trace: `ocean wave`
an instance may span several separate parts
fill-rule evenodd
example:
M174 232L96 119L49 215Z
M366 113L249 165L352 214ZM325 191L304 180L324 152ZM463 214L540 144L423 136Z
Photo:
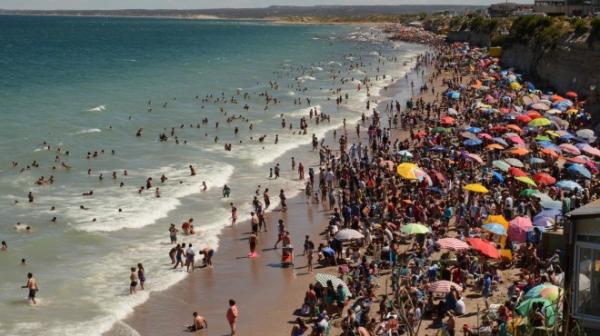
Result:
M315 109L320 112L321 112L321 105L318 104L316 105L304 108L289 112L284 112L283 115L284 118L295 118L308 117L310 116L310 112L311 110L315 111ZM280 119L282 115L275 115L271 118L276 119Z
M80 134L98 133L102 132L101 131L100 129L96 128L89 128L91 129L86 129L75 132L75 134L79 135Z
M104 105L100 105L95 107L94 107L87 110L85 111L90 112L101 112L106 110L106 106Z

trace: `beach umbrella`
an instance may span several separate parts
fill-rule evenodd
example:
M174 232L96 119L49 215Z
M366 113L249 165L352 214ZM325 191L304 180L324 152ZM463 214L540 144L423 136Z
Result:
M528 174L524 172L524 171L519 168L514 167L510 167L508 171L511 175L516 177L521 176L527 176Z
M562 143L564 144L560 144L559 147L563 152L566 152L575 155L580 155L581 153L579 149L575 146L571 144L567 143Z
M517 167L522 168L526 166L519 160L515 158L506 158L508 159L504 159L504 161L514 167Z
M545 162L546 161L540 158L534 157L533 156L530 160L530 164L534 165L537 164L544 164Z
M491 141L493 141L502 145L506 147L507 145L508 147L508 143L503 139L499 137L495 137L491 139L493 140Z
M489 224L484 224L482 227L483 230L498 235L502 236L506 236L507 232L505 228L501 224L491 223Z
M552 302L556 302L558 299L560 295L560 288L557 286L550 284L548 284L544 289L543 288L539 294L540 298L541 297L551 301Z
M547 136L543 135L539 135L535 137L535 140L538 141L551 141L551 139Z
M469 249L470 247L468 244L458 239L454 238L441 238L443 239L438 239L436 242L440 247L441 248L449 250L458 251Z
M539 103L532 104L531 107L533 109L538 110L545 111L550 109L550 106L543 103L537 102Z
M498 150L502 150L505 148L499 144L495 143L491 144L490 144L485 147L486 149L491 150L497 149Z
M332 250L334 249L330 247L326 247L321 250L324 254L331 255L329 256L335 255L335 250Z
M494 160L492 163L493 166L505 172L509 171L508 170L511 166L507 163L503 161L499 160Z
M553 304L549 300L542 298L530 298L520 303L516 310L521 316L528 316L535 302L536 303L542 303L543 313L546 319L545 325L550 326L554 325L555 321L555 310Z
M478 133L477 136L482 139L486 139L487 140L492 139L492 136L490 134L486 133Z
M591 179L592 177L591 172L581 164L572 164L566 169L570 172L576 174L578 174L586 178Z
M467 140L466 140L462 143L466 146L471 146L469 147L481 145L482 143L482 141L478 139L469 139Z
M525 148L520 147L518 148L513 149L509 152L513 155L523 156L528 154L529 152L530 151Z
M498 182L503 183L504 181L504 177L498 172L493 170L492 175Z
M433 133L447 133L451 131L451 129L443 127L437 127L432 130Z
M578 97L577 93L573 91L570 91L566 92L565 96L567 96L569 98L573 98L573 99Z
M543 117L542 116L538 111L534 110L529 110L525 115L529 117L530 119L531 120L539 118Z
M514 143L522 145L526 144L525 143L525 142L522 138L517 135L510 135L512 136L507 136L507 139L513 142Z
M352 295L347 285L343 280L332 274L322 273L317 273L315 277L315 280L325 287L327 286L328 281L331 281L333 288L336 288L341 285L343 288L344 293L346 297L351 297Z
M479 193L488 193L489 191L487 188L480 184L468 184L462 189L469 191Z
M339 231L338 231L335 236L335 240L336 239L340 241L344 241L356 239L360 239L365 238L363 234L356 230L350 229L344 229Z
M501 224L506 230L509 226L509 222L505 219L503 215L489 215L484 222L484 224L487 224L494 223Z
M470 127L466 129L469 132L474 133L476 134L481 132L482 130L481 128L477 127Z
M521 133L522 131L522 130L519 126L512 124L510 124L506 126L507 128L516 132Z
M495 245L488 241L484 240L480 238L467 238L467 243L472 246L472 248L476 250L483 255L495 259L500 259L501 256Z
M539 172L533 176L533 180L538 184L543 185L552 185L556 183L556 179L547 173L541 172Z
M581 151L586 153L590 155L600 157L600 149L593 147L588 144L583 144L581 145L583 146L579 147Z
M540 201L540 205L545 209L556 209L561 210L562 208L562 203L561 201L557 201L550 199L543 199Z
M431 284L429 288L429 291L435 293L446 293L450 292L452 288L454 288L460 292L461 290L462 292L462 287L459 285L453 282L445 280L440 280Z
M406 179L416 180L417 178L415 171L418 167L416 164L412 163L401 163L397 168L397 173L402 177Z
M460 98L460 93L456 91L451 91L448 93L448 97L452 99L457 100Z
M540 212L534 216L533 221L533 225L536 226L547 227L555 224L556 220L557 217L561 216L562 212L561 210L557 209L545 209Z
M533 119L527 115L520 115L516 117L516 120L523 123L527 123L531 121Z
M542 284L540 284L536 286L529 289L522 297L526 299L540 297L540 294L543 289L546 288L546 283Z
M520 216L515 218L509 222L508 236L512 241L517 242L523 242L526 240L527 232L533 227L531 219L527 217Z
M430 229L422 224L418 223L408 223L410 224L403 225L400 232L411 235L414 234L425 234L430 232Z
M553 108L551 109L546 111L545 113L548 114L553 115L560 114L563 112L555 108Z
M457 116L459 114L457 110L453 108L448 108L448 112L447 113L448 115Z
M586 159L581 156L576 156L578 157L570 157L566 158L566 160L572 163L584 164L588 161Z
M537 187L537 184L530 178L526 176L518 176L514 178L521 182L532 186Z
M538 118L529 122L528 125L530 127L542 127L551 125L551 121L549 119L545 118Z
M476 134L475 134L465 131L466 132L461 132L460 135L465 138L470 139L479 139Z
M559 157L558 153L554 150L549 148L545 148L541 150L540 149L540 153L547 155L553 158L557 158Z
M528 188L523 190L518 194L521 196L529 197L534 196L540 191L533 189Z
M483 164L483 160L479 155L472 153L467 153L466 155L467 157L472 159L481 164Z
M520 85L519 83L515 81L511 83L510 84L511 89L515 90L513 91L518 91L522 89L521 83Z
M561 180L556 183L556 186L561 189L571 191L576 189L583 190L583 187L579 184L578 183L571 180Z
M581 129L577 131L576 130L576 135L584 139L590 139L594 137L594 131L590 129Z
M397 153L397 155L398 155L402 157L409 158L413 158L413 154L410 151L406 150L402 150Z
M449 125L453 125L455 123L455 119L451 117L447 116L440 118L440 122L443 124Z

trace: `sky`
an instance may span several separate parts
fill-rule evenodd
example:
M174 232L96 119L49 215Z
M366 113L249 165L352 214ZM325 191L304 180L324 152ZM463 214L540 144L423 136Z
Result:
M211 0L0 0L0 8L5 9L75 9L79 10L84 9L137 9L141 8L148 9L182 9L231 8L265 7L271 5L368 5L404 5L408 4L417 5L437 4L452 5L488 5L493 3L504 2L504 0L221 0L217 1ZM534 0L510 0L511 2L528 3L532 3Z

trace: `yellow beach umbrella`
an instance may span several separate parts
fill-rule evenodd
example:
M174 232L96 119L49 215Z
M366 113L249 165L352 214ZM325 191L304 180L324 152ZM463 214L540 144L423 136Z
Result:
M469 191L479 193L488 193L489 191L487 188L480 184L468 184L462 189Z
M522 86L522 85L515 81L511 83L510 86L513 90L517 91L521 90Z
M518 176L520 177L515 177L515 179L521 182L532 186L537 187L537 184L530 178L526 176Z
M551 125L551 121L549 119L545 118L536 118L538 119L531 120L528 124L528 126L533 127L539 127Z
M501 224L506 229L508 229L509 225L508 219L507 221L504 217L505 216L499 215L489 215L484 222L484 224L488 224L493 223Z
M553 137L560 137L560 134L559 134L552 130L546 130L545 133Z
M413 180L417 179L417 177L415 173L415 171L418 167L416 164L412 163L403 163L397 166L397 173L402 177L406 179L409 179Z

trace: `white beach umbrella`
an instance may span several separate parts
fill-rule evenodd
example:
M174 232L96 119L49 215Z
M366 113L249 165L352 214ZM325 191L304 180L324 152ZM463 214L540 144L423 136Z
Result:
M338 231L335 236L335 239L342 241L357 239L361 239L365 237L364 236L363 234L353 229L345 229Z

